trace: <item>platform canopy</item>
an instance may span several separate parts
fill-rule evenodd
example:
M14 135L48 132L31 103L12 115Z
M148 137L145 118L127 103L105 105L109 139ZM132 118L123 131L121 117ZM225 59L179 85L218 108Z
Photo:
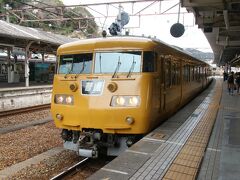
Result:
M17 48L22 48L21 55L24 55L25 59L24 63L25 65L25 86L28 87L29 85L29 62L28 62L31 57L31 53L42 53L42 60L44 60L44 54L56 54L57 48L62 44L79 40L77 39L68 37L47 32L37 29L22 26L5 22L5 21L0 20L0 49L7 50L7 56L6 60L8 65L8 83L15 82L17 75L15 72L16 68L16 63L11 62L11 56L20 55L16 51Z
M28 43L32 42L28 49L31 51L36 51L40 53L55 53L59 45L70 42L78 40L79 39L74 38L70 38L62 35L54 34L50 32L46 32L41 30L22 26L5 22L5 21L0 20L0 47L16 47L25 48L30 44Z
M213 50L214 54L214 60L216 64L221 65L226 65L227 63L233 65L240 65L240 1L238 0L181 0L182 6L187 8L187 10L193 12L195 16L196 24L202 29L210 44Z

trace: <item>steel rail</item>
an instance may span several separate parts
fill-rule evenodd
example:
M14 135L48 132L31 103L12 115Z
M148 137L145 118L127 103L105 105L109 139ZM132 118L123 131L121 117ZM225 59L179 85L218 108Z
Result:
M89 158L84 158L83 160L74 165L70 167L66 170L55 176L50 179L51 180L59 180L64 178L62 177L65 177L74 171L75 171L91 159Z
M21 113L29 112L37 110L45 109L50 108L50 104L42 104L44 105L40 105L28 107L18 109L14 109L5 111L0 111L0 117L9 116L9 115L13 115Z

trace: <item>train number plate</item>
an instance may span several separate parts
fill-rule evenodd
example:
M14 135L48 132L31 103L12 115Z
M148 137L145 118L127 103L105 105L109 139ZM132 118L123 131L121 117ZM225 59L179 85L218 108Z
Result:
M104 84L104 80L83 80L81 81L82 87L82 94L85 95L101 95L103 90Z

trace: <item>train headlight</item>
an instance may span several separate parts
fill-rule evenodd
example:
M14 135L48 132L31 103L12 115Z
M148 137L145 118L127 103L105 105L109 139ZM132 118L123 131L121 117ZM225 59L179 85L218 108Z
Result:
M60 104L62 104L64 101L64 97L61 95L55 95L55 103Z
M66 99L66 104L73 104L73 96L67 96Z
M54 102L57 104L62 104L73 105L73 101L74 102L73 96L69 95L61 94L63 95L58 94L56 96L55 94Z
M140 97L138 96L113 96L111 102L111 106L122 107L135 107L140 105Z
M116 101L116 105L121 106L123 106L125 103L125 98L121 96L119 96L118 98L117 96L115 103Z
M139 103L139 98L138 98L135 96L131 97L129 99L129 105L132 106L137 106Z

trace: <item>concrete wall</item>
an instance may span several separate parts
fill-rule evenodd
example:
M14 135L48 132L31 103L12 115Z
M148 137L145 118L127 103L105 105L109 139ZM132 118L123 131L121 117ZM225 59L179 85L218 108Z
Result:
M51 102L51 98L52 86L35 86L35 87L15 88L10 88L0 89L0 111L4 111L12 109L16 109L26 107L38 105L47 104Z

